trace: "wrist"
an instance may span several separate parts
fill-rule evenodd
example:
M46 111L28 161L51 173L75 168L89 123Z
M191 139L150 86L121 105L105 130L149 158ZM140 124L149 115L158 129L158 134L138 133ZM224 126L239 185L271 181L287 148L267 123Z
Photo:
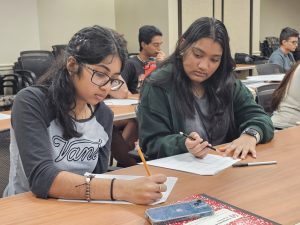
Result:
M126 195L125 191L126 183L125 185L124 180L123 180L118 179L114 180L112 193L114 200L126 200Z
M260 135L258 131L252 128L247 128L242 132L242 136L244 134L250 136L251 136L256 139L256 144L257 144L259 143L261 138L260 139Z

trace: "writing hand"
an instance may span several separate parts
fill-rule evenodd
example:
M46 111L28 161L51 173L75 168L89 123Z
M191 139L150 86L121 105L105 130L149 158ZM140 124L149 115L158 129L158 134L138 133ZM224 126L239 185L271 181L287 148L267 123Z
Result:
M209 142L203 140L199 135L199 134L195 132L192 132L188 135L194 139L194 140L189 139L191 138L186 138L185 145L188 151L196 157L199 158L204 158L208 153L209 148L206 147L212 145L208 143Z

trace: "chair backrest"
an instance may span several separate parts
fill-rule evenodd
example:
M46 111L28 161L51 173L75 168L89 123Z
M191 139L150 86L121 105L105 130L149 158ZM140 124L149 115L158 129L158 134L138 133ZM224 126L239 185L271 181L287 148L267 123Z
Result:
M277 64L268 63L266 64L258 64L257 63L256 68L258 75L262 75L275 74L280 74L284 73L284 71L282 67Z
M28 56L32 56L53 57L53 55L51 51L43 50L30 50L26 51L21 51L20 53L20 57Z
M0 199L2 196L3 192L5 188L8 183L9 176L10 158L9 146L10 144L10 135L9 130L5 130L0 132Z
M257 87L256 90L257 99L257 103L262 106L267 113L267 114L271 115L273 112L271 105L272 97L272 95L274 91L279 85L281 83L270 83L272 84L268 84L261 86Z
M21 64L21 68L24 70L28 70L33 72L37 78L37 79L46 72L50 67L54 61L54 57L52 53L51 54L33 55L29 55L21 56L20 58Z
M129 53L128 56L128 58L132 58L140 54L138 53Z

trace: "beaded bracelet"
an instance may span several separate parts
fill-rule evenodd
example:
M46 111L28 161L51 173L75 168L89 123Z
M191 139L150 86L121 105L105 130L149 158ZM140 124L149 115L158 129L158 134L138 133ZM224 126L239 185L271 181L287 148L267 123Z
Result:
M88 174L89 175L85 175L85 183L78 185L74 186L77 187L84 185L86 186L85 197L88 202L92 201L91 200L91 196L90 193L91 193L91 189L90 184L92 180L95 176L96 175Z
M114 182L116 179L117 178L113 178L111 181L110 190L110 197L112 201L115 201L117 199L114 199L113 194L113 186Z

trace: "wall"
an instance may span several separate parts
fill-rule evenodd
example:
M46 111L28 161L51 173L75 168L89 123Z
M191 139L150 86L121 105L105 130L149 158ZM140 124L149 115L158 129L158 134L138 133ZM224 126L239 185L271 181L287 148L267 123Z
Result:
M0 42L0 65L7 64L13 64L17 59L19 55L20 51L24 50L39 49L40 45L38 25L38 20L37 11L36 0L28 0L24 1L16 0L0 0L1 9L0 14L0 25L1 29Z
M168 48L169 54L173 52L175 49L176 44L178 39L178 7L177 0L168 0L168 25L169 29L168 34L169 34L168 43Z
M250 12L249 8L250 4L250 0L224 0L224 23L229 33L231 50L233 57L235 52L242 52L249 53L249 18ZM196 19L200 17L206 16L211 17L213 16L213 4L212 0L182 0L183 22L183 33L191 23ZM214 10L215 14L215 18L221 20L222 14L221 0L215 0L215 6Z
M124 34L126 39L128 42L128 51L131 53L135 52L139 52L138 35L138 30L140 26L147 25L153 25L159 28L163 34L163 42L162 48L168 55L169 51L169 24L168 5L169 1L163 0L150 0L115 0L116 29L120 32ZM173 0L171 1L177 2L177 0Z
M279 37L280 32L282 28L289 26L299 31L300 33L300 12L299 14L300 6L300 0L261 0L260 19L260 41L264 40L268 36L272 36Z
M184 33L189 26L197 19L201 17L212 17L213 8L212 5L212 0L200 0L202 1L196 0L182 0L182 33Z
M236 0L225 0L224 9L224 23L228 31L230 39L230 45L233 57L235 52L243 53L249 53L249 43L250 25L249 27L250 19L250 0L242 0L244 1Z
M51 46L57 44L67 44L73 34L82 28L88 26L98 25L115 28L115 19L114 0L90 0L86 1L82 0L37 0L39 21L40 39L40 43L41 49L52 50Z

